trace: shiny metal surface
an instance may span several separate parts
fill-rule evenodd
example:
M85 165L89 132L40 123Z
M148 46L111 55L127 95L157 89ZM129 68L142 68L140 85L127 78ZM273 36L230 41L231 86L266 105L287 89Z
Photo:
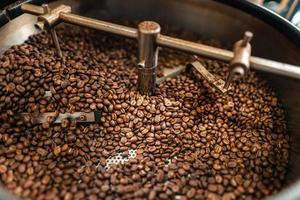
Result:
M211 86L219 91L219 92L224 93L227 91L227 88L225 88L225 82L221 79L216 77L207 70L199 61L197 61L190 63L188 66L189 70L193 72L194 73L199 73Z
M55 30L55 27L50 27L48 25L47 28L51 30L49 30L52 40L52 41L54 44L56 49L56 53L58 57L62 58L62 53L58 39L57 34ZM43 14L50 14L51 12L50 8L48 4L43 4L42 6L43 8L43 12L44 10ZM38 27L43 27L40 29L44 29L45 25L44 24L46 22L42 22L45 20L41 19L43 20L39 20L38 23L43 23L41 24L39 24Z
M234 44L233 51L234 55L231 61L230 62L230 68L231 68L226 80L224 88L229 88L230 84L234 78L240 78L245 75L249 71L250 67L250 62L251 50L252 48L250 42L254 34L248 31L247 31L244 33L244 37L243 39L238 41Z
M124 26L111 23L104 21L93 19L74 14L68 13L60 13L60 19L65 22L86 27L95 29L107 32L110 32L119 35L131 38L137 38L137 30L133 28L131 28Z
M161 30L160 25L155 22L151 21L144 21L139 24L138 29L138 57L139 61L138 66L139 67L138 72L138 89L142 94L153 95L155 91L156 83L156 75L158 59L158 46L156 42L157 38Z
M233 52L201 44L198 44L184 40L178 39L171 37L160 35L157 42L161 45L167 47L176 49L191 53L194 53L203 56L229 62L233 57ZM300 68L296 66L284 63L274 61L262 58L252 56L250 59L251 68L258 70L267 72L280 75L286 76L298 79L300 79Z
M236 42L233 48L234 56L230 62L231 67L240 66L243 68L244 72L239 75L242 76L249 70L250 66L251 48L250 40L252 39L251 32L246 32L243 39Z
M32 24L36 21L36 17L28 14L25 14L21 16L13 20L12 20L3 27L0 30L0 37L1 35L0 44L0 53L2 53L13 45L19 44L25 41L30 35L38 33L39 32L41 32L35 28Z
M32 4L23 4L22 3L21 8L25 13L33 14L37 14L40 15L44 14L44 10L41 6L37 6Z
M49 12L45 12L41 15L38 16L38 21L44 22L47 26L52 26L57 24L58 22L59 24L60 17L60 13L70 13L71 11L71 7L66 5L62 5L64 4L58 6L53 9L49 10ZM45 4L44 6L46 6Z
M68 6L61 5L53 10L53 14L45 14L38 17L41 18L50 25L54 24L60 19L64 22L68 22L74 24L96 29L132 38L137 38L137 30L132 28L115 24L100 20L97 20L77 15L71 14L69 12ZM233 52L226 50L201 44L164 35L160 34L159 33L156 43L164 47L172 48L199 55L214 59L230 62L234 56ZM254 69L290 77L300 79L300 67L289 64L274 61L262 58L250 57L250 64ZM34 10L37 8L29 11L29 12L34 14ZM29 8L27 7L23 10L27 12ZM39 15L39 12L35 13Z
M216 1L208 0L130 0L123 1L117 0L105 0L101 1L91 0L80 1L76 0L59 1L58 4L64 3L72 6L74 13L97 19L106 20L110 22L117 22L120 20L136 21L153 20L161 24L168 25L194 33L194 34L216 39L224 44L230 49L233 45L243 34L245 30L249 30L253 32L255 36L252 42L252 51L254 55L282 62L290 63L296 65L300 65L300 48L293 42L293 38L286 37L281 27L277 28L273 27L262 21L257 16L253 16L244 12ZM300 87L300 81L284 77L263 73L261 74L275 90L281 100L285 109L288 123L288 132L291 138L290 162L285 187L280 193L269 198L273 200L293 200L300 199L300 100L300 93L298 92ZM36 21L36 17L25 14L11 21L0 29L0 52L2 53L12 45L19 44L23 42L29 35L39 32L32 26ZM14 199L9 196L0 188L1 199ZM161 31L165 34L163 26Z
M55 32L55 27L51 28L50 27L50 31L51 37L56 49L56 53L58 57L62 58L62 53L59 42L56 31Z
M31 118L32 118L32 122L35 124L41 124L45 122L48 122L48 118L52 117L55 118L54 124L55 123L61 123L63 119L67 119L73 121L71 120L76 120L77 123L89 123L94 122L99 120L100 114L99 112L93 112L85 113L81 112L67 113L59 113L59 114L55 112L49 112L45 113L32 114L28 113L22 113L21 116L23 118L27 116Z

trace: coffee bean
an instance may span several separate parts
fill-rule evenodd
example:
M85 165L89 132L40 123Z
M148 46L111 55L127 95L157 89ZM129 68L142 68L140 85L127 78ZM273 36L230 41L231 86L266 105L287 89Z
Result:
M210 88L209 84L197 73L187 71L158 85L153 96L142 95L137 91L136 50L136 42L108 34L64 25L57 28L63 53L62 60L55 55L49 34L45 32L31 37L23 44L13 46L2 55L0 63L0 122L0 153L0 178L5 188L24 199L172 199L262 199L278 192L282 188L288 164L289 150L289 138L287 134L282 106L274 91L252 71L247 74L247 78L233 81L231 88L225 95ZM78 112L92 112L97 110L101 111L100 123L84 123L71 119L63 119L60 124L54 123L56 116L41 124L35 124L35 113L54 112L58 114ZM192 61L190 55L165 49L160 52L159 64L172 68ZM230 69L228 64L215 60L201 59L202 64L212 73L224 79ZM183 33L178 35L175 30L174 35L195 40L199 39L195 36ZM162 70L157 68L157 77L163 75ZM19 119L19 113L31 113Z
M4 165L0 165L0 172L1 174L6 173L7 169L8 168Z
M188 195L186 196L190 199L194 197L196 193L196 190L193 188L189 190L186 195Z
M53 153L56 157L57 156L61 153L61 147L60 146L56 146L55 148L54 146Z
M156 199L156 191L155 190L151 190L148 196L148 198L149 200L153 200Z
M217 190L217 186L212 184L209 184L208 186L208 190L212 192L216 192Z
M227 200L232 200L236 198L235 194L231 192L227 193L222 196L222 199Z
M61 127L63 128L67 128L69 124L69 123L68 119L62 119L61 122Z
M221 170L221 166L219 164L215 163L213 166L213 169L217 170Z
M235 161L232 161L228 162L227 166L230 168L234 168L238 165L237 164Z
M23 86L19 85L17 85L16 88L17 91L21 93L24 93L26 90Z
M129 139L133 137L134 136L133 132L127 132L126 135L127 138Z
M178 171L179 175L181 176L186 174L186 171L182 168L181 167Z
M188 163L184 163L182 166L183 169L187 171L191 170L190 169L190 164Z
M18 172L20 173L24 173L26 171L26 167L25 164L22 164L18 166Z
M49 152L45 149L41 148L37 148L37 153L41 155L42 156L46 156L48 153Z
M156 151L156 147L154 146L150 146L148 149L149 152L152 152Z
M105 185L101 186L101 191L103 192L107 192L109 190L109 186L108 185Z
M5 88L7 92L13 92L14 91L16 87L14 83L9 83Z
M164 178L164 172L162 170L158 170L157 172L156 179L157 182L163 182Z
M42 181L41 182L45 185L47 185L48 184L50 180L50 176L46 175L42 178Z
M172 184L171 189L174 193L178 193L180 191L180 187L177 185L173 185Z

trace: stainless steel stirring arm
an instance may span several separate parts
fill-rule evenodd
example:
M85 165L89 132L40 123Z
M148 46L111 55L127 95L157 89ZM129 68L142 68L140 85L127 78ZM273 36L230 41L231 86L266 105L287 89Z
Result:
M139 74L138 89L144 94L152 95L154 93L156 74L156 69L158 53L157 48L159 46L166 47L187 52L214 59L231 62L237 57L236 52L234 52L198 43L172 37L160 34L160 28L158 24L150 21L141 23L137 29L108 22L89 18L77 15L71 13L71 6L61 5L49 11L45 12L45 6L42 7L29 4L23 4L21 8L24 12L39 15L38 18L37 26L41 28L47 27L51 29L60 22L65 22L90 28L112 33L130 38L138 39L139 43ZM258 70L293 78L300 79L300 67L298 66L288 64L252 56L249 55L249 61L251 68ZM57 38L53 38L56 45L57 51L59 53ZM244 45L246 48L250 38L243 38L247 41Z

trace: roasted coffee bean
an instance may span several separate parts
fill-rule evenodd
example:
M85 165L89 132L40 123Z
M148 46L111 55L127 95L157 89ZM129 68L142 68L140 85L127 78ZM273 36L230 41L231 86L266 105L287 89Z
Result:
M213 89L196 73L185 72L160 84L152 96L141 95L137 90L136 45L134 41L95 31L66 25L57 27L64 59L55 56L49 34L45 32L31 37L23 44L12 47L3 54L0 60L0 105L1 109L0 118L0 179L4 186L15 194L25 199L180 199L262 199L279 191L283 185L288 161L289 143L283 109L274 91L252 71L247 74L247 78L234 81L230 90L224 95ZM35 124L34 113L45 112L68 113L77 112L91 112L101 110L101 118L99 123L80 123L72 119L63 119L60 124L54 123L54 117L41 124ZM172 68L192 61L190 55L164 49L160 54L159 61L160 65ZM214 74L225 79L229 69L228 64L213 60L202 59L203 64ZM194 35L181 34L180 36L198 40ZM32 113L32 115L23 115L22 119L17 118L19 113ZM162 70L158 66L157 75L162 76Z
M26 171L26 167L25 164L20 164L18 167L18 172L20 173L24 173Z
M4 165L0 165L0 174L3 174L7 172L7 167Z
M17 91L21 93L24 93L26 90L23 86L19 85L17 85L16 88Z
M54 146L53 153L56 157L57 156L61 153L61 147L60 146L56 146L55 148Z
M49 152L45 149L41 148L37 148L37 153L41 155L42 156L46 156L48 153Z
M9 83L5 88L7 92L13 92L14 91L16 87L14 83Z
M155 190L151 190L148 197L149 200L152 200L156 199L156 191Z

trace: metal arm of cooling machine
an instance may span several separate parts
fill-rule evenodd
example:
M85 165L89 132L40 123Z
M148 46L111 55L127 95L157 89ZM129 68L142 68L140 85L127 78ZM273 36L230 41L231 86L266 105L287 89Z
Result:
M51 28L60 22L65 22L99 30L112 33L130 38L138 39L140 44L146 43L144 41L140 41L144 32L140 28L144 26L139 26L139 29L131 28L129 27L81 16L71 13L71 8L65 5L61 5L55 8L48 13L45 13L42 7L29 4L23 4L21 8L24 12L39 15L38 20L38 26L42 27L46 25ZM151 41L147 40L148 44L147 48L151 47L156 49L148 49L144 55L149 54L144 58L148 60L156 60L158 55L157 50L157 46L167 47L203 56L228 62L230 62L235 58L234 52L197 43L176 38L164 35L156 31L156 22L148 22L148 28L154 28L154 37L148 37ZM288 64L252 56L249 59L251 68L263 71L268 72L293 78L300 79L300 67L298 66ZM153 83L153 78L148 78L143 84L145 86L138 88L146 88L144 91L140 89L141 92L152 95L155 81ZM143 65L140 65L140 70L147 71L148 74L155 74L156 62L149 62L149 66L143 60ZM139 49L139 56L143 50ZM142 71L139 75L143 74ZM141 64L141 60L139 60L140 64ZM147 56L152 56L151 58Z

